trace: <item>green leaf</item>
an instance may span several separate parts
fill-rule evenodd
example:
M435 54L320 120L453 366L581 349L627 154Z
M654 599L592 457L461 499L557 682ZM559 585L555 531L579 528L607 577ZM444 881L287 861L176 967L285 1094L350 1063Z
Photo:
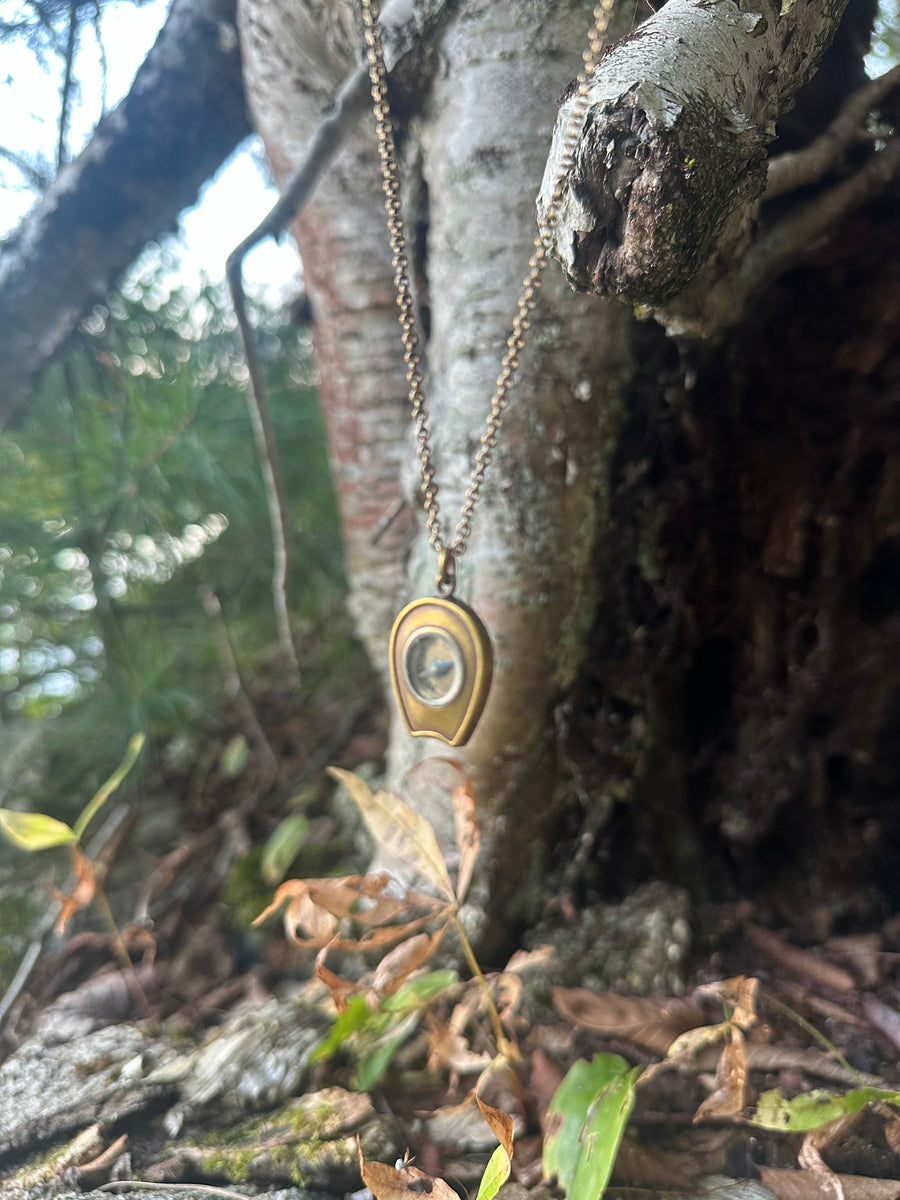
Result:
M418 1026L418 1014L411 1013L399 1021L391 1021L390 1032L380 1040L367 1052L360 1057L359 1065L353 1080L353 1088L362 1093L367 1093L380 1082L398 1051L413 1034Z
M492 1200L510 1174L510 1163L509 1156L505 1148L501 1145L496 1147L484 1171L475 1200Z
M309 819L302 814L293 812L281 821L268 839L262 851L261 864L261 871L263 878L268 885L274 887L283 881L292 863L296 857L309 832Z
M424 1007L435 997L458 982L458 974L452 969L439 969L405 983L397 993L382 1000L381 1006L384 1011L394 1013L402 1013L418 1010Z
M312 1063L330 1059L336 1051L342 1047L352 1035L373 1024L373 1018L377 1017L380 1023L384 1024L384 1016L380 1011L373 1013L362 994L349 997L346 1008L336 1017L328 1036L313 1051L310 1059Z
M619 1055L599 1054L589 1063L583 1059L573 1065L555 1093L548 1110L552 1130L545 1139L543 1156L544 1176L549 1180L555 1175L571 1200L599 1200L609 1179L623 1131L633 1107L635 1083L641 1071L640 1067L631 1068Z
M249 749L246 737L240 734L231 738L222 751L220 758L220 768L223 775L227 778L235 778L242 773L248 761Z
M36 851L75 842L77 838L75 833L69 825L43 813L19 812L0 808L0 831L10 840L21 848L28 851Z
M817 1129L840 1117L857 1113L870 1102L881 1101L900 1107L900 1092L863 1086L838 1096L821 1088L787 1099L776 1089L761 1094L756 1110L749 1119L750 1123L762 1128L787 1132L806 1132Z
M87 826L105 802L118 788L134 764L143 747L145 740L144 734L138 732L130 740L123 761L100 788L84 808L74 827L75 840L80 840Z
M337 1016L328 1037L317 1046L310 1059L313 1063L329 1059L340 1049L351 1051L359 1064L353 1085L361 1091L367 1091L380 1080L396 1053L417 1028L419 1012L437 995L457 982L458 976L452 970L437 970L407 983L394 995L383 999L379 1007L373 1009L363 994L351 996L344 1011Z

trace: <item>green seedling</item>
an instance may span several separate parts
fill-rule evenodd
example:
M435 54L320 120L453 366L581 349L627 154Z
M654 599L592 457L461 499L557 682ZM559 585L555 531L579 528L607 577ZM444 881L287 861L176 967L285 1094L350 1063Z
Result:
M548 1110L550 1129L544 1141L543 1164L545 1179L557 1178L570 1200L600 1200L609 1179L623 1132L634 1104L635 1085L642 1068L632 1067L620 1056L612 1054L597 1054L590 1063L582 1059L573 1065L556 1091Z

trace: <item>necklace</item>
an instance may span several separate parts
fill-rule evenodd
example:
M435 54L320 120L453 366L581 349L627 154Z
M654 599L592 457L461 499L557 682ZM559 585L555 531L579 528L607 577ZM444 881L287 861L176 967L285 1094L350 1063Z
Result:
M615 0L600 0L593 12L594 21L563 140L563 150L549 205L538 223L538 231L481 438L455 531L449 541L445 539L440 513L409 266L399 193L399 174L387 94L387 78L377 0L362 0L373 104L409 398L416 439L429 544L438 556L437 596L417 599L403 609L392 627L389 655L392 684L406 727L413 736L433 736L453 746L467 743L484 710L491 684L493 654L489 634L478 615L454 595L457 579L457 560L465 554L472 529L472 519L495 448L530 323L564 191L586 111L589 79L598 61Z

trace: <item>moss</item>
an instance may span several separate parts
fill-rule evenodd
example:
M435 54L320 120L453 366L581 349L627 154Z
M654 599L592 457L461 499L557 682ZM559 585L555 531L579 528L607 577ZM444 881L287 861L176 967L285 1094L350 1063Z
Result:
M258 1154L258 1150L249 1148L237 1148L230 1151L224 1149L218 1152L203 1156L204 1169L213 1175L222 1177L235 1184L248 1182L250 1178L250 1167L254 1158Z

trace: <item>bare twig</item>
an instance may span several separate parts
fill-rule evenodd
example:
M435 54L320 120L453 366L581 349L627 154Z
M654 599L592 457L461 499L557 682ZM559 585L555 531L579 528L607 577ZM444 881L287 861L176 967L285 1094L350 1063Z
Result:
M276 778L278 770L278 759L260 723L256 711L243 683L227 624L218 595L207 585L201 585L198 590L201 602L206 613L215 623L218 654L224 671L228 693L238 704L250 737L263 761L267 787Z
M767 188L763 199L767 200L818 180L837 162L851 145L868 136L865 127L868 116L891 92L900 87L900 64L861 87L849 97L835 119L822 135L801 150L775 157L768 164Z
M64 76L61 89L61 100L56 161L58 171L66 160L66 135L69 121L73 74L73 67L78 26L77 6L74 0L70 0L68 15L68 25L64 64Z
M266 489L274 552L273 597L280 645L298 680L300 672L290 626L290 576L292 542L289 513L277 445L252 325L247 314L242 272L244 259L255 246L269 236L278 236L306 202L315 185L341 145L347 132L362 111L368 88L368 70L362 64L349 77L339 91L333 110L324 120L310 143L306 156L294 173L282 196L261 223L229 255L226 270L249 372L248 402Z
M881 150L876 153L852 176L816 197L781 221L750 249L732 285L738 294L748 298L799 260L844 218L867 201L877 196L900 172L900 138L894 138Z

